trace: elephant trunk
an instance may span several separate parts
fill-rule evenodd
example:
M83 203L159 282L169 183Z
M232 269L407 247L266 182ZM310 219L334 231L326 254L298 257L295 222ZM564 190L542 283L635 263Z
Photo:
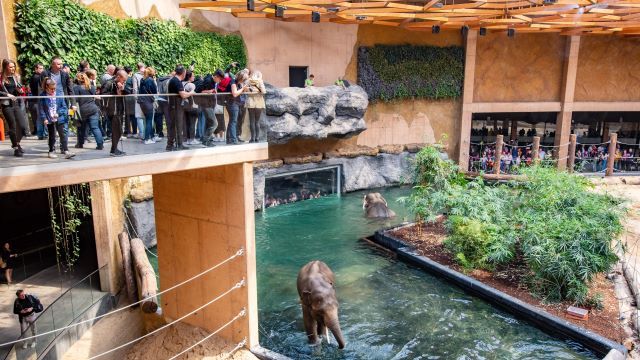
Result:
M332 316L327 319L326 319L325 323L328 329L332 332L338 343L338 347L339 349L343 349L345 347L345 343L341 330L337 314L334 316Z

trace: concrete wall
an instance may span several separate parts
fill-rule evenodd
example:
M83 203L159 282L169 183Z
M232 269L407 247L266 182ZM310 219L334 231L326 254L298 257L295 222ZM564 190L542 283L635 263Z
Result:
M640 101L640 93L640 44L637 39L614 36L582 37L579 55L575 94L575 101Z
M555 34L517 34L515 38L508 38L505 33L490 33L485 36L478 36L476 62L474 92L474 102L541 101L559 101L562 81L566 37Z
M238 320L220 334L224 338L237 343L247 336L249 348L258 344L257 315L257 305L254 238L253 191L253 172L251 164L237 164L195 170L153 175L153 187L158 245L160 288L165 289L204 271L228 258L243 247L246 254L229 262L204 276L162 296L162 307L166 316L175 319L210 301L226 291L243 278L248 285L235 291L184 320L188 323L212 332L232 319L242 308L246 308L248 316Z

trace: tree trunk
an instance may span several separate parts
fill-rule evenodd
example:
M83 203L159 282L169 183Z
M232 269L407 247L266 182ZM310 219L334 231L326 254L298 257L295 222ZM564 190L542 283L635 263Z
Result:
M121 252L123 262L125 282L126 286L127 294L129 301L133 303L137 301L137 291L136 280L132 268L131 249L129 237L126 232L121 232L118 236Z
M142 240L135 238L131 240L131 252L133 259L134 268L138 285L140 299L149 298L142 303L141 307L144 313L154 313L157 311L158 307L156 296L157 292L157 283L154 269L151 265L146 254L146 250Z

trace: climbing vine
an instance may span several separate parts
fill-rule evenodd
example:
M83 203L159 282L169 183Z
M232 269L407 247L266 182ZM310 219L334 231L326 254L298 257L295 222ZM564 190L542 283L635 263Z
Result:
M75 67L82 59L87 59L93 68L101 70L109 64L134 66L139 61L154 67L162 74L170 73L177 63L188 64L195 60L195 70L199 73L211 72L218 68L222 68L232 61L237 61L243 66L246 62L246 54L242 38L236 35L222 35L214 33L193 31L174 22L150 18L146 19L116 19L104 14L87 8L74 0L22 0L15 3L16 20L15 29L17 37L18 61L27 74L37 62L48 64L52 56L61 56L65 62Z
M72 270L80 255L80 244L79 229L84 218L92 214L88 205L90 197L87 184L80 184L47 189L48 195L51 221L51 225L53 232L57 261L59 269L66 272Z
M377 45L372 47L360 47L358 54L358 84L363 87L372 101L380 100L387 101L397 99L420 98L438 99L445 98L455 98L461 96L463 87L464 71L464 51L462 47L453 46L447 47L400 45Z

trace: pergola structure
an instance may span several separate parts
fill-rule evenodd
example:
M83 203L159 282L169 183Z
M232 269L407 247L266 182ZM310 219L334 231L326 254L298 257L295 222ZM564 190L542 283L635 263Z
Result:
M478 29L481 36L488 31L507 31L509 35L522 32L533 33L555 32L566 35L598 34L602 35L613 34L628 36L640 36L640 0L465 0L461 1L449 0L375 0L355 1L333 0L222 0L218 1L196 1L180 3L181 8L197 9L229 13L238 18L265 18L293 22L330 22L344 24L373 24L417 30L437 32L441 29Z

